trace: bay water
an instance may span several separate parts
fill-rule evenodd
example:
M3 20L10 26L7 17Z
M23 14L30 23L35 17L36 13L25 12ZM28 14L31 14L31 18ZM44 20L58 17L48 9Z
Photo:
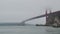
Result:
M0 26L0 34L60 34L60 28L56 28L45 26Z

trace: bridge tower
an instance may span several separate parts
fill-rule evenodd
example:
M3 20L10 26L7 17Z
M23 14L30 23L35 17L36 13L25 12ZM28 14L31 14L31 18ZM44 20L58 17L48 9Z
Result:
M46 24L44 25L49 26L52 24L53 20L52 14L50 13L52 13L50 9L49 12L50 15L48 15L48 11L46 9Z
M46 25L48 25L47 20L48 20L47 11L47 9L45 13L46 15Z

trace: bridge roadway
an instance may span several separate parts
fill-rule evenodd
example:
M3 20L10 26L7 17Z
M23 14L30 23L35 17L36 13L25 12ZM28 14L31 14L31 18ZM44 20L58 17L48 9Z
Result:
M21 23L25 25L25 22L35 19L40 18L45 16L47 15L41 15L39 16L27 19L21 22Z

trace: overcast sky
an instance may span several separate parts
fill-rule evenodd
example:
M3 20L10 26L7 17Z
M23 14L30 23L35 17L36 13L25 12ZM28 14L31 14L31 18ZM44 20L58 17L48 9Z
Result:
M34 17L40 15L45 14L45 12L46 8L50 8L53 12L54 11L60 10L60 0L0 0L0 22L20 22L29 18ZM44 18L40 18L35 20L32 20L26 23L34 24L38 23L41 24L45 24L45 16Z

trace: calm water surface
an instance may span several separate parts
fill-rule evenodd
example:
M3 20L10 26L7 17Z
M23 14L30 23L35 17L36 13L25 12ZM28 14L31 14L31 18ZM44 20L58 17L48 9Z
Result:
M0 34L60 34L60 28L56 28L44 26L0 26Z

